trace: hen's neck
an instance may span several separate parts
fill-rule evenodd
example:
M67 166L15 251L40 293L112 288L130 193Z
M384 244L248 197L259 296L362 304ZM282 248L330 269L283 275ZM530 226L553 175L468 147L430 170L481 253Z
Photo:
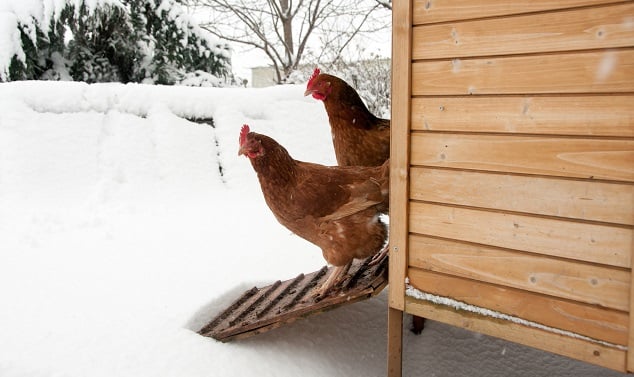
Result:
M279 187L293 184L296 177L297 162L282 148L276 148L269 151L259 158L253 159L251 161L260 181L261 185L274 185Z
M355 92L345 96L330 97L323 101L330 120L331 125L334 129L340 127L347 128L351 127L365 129L379 120L371 113L358 95Z

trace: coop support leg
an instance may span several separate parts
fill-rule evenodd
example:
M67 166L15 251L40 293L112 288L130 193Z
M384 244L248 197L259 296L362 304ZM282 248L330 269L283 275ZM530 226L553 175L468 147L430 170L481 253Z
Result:
M387 377L402 377L402 348L403 326L403 311L390 307L389 306L388 315L388 344Z
M411 330L414 334L418 335L421 334L424 328L425 320L425 318L417 316L413 316L412 319L412 325Z

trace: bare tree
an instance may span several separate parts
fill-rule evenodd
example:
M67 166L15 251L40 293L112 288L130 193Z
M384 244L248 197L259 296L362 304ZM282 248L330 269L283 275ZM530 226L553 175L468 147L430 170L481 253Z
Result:
M392 8L392 1L390 0L375 0L379 5L387 9L391 10Z
M347 46L361 34L389 27L389 10L391 6L391 0L232 0L188 0L187 4L210 12L209 22L201 23L202 27L218 37L236 43L263 51L269 59L276 71L278 83L282 83L296 69L306 55L310 55L315 62L333 62L340 59Z

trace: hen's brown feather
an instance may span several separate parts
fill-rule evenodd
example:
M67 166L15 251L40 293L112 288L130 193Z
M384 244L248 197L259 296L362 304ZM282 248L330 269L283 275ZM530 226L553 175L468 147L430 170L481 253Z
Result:
M256 172L267 204L279 222L293 232L321 248L325 259L332 265L342 266L350 262L355 258L367 258L382 249L387 235L387 229L378 217L388 209L389 161L382 166L370 167L331 167L294 160L283 147L270 137L251 132L246 137L246 143L253 145L262 152L249 158Z
M334 147L338 165L345 166L379 166L389 158L390 136L390 120L378 118L370 112L354 88L338 77L326 74L319 74L309 83L309 87L306 93L312 93L311 90L324 92L319 97L323 100L331 128Z

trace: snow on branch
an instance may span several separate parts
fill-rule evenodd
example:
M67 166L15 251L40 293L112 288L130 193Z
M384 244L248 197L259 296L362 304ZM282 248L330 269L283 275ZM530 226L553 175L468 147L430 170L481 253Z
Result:
M13 1L4 1L0 3L0 38L0 80L6 81L9 74L9 67L14 56L21 62L26 62L26 54L23 48L20 30L36 45L38 36L37 29L48 31L61 18L63 10L68 6L73 6L77 12L83 3L88 13L93 13L98 7L110 6L124 8L123 4L118 0L15 0Z
M232 83L230 47L199 27L197 23L184 10L180 0L2 0L0 6L0 81L31 80L70 80L91 82L141 82L153 84L179 84L203 86L221 86Z

